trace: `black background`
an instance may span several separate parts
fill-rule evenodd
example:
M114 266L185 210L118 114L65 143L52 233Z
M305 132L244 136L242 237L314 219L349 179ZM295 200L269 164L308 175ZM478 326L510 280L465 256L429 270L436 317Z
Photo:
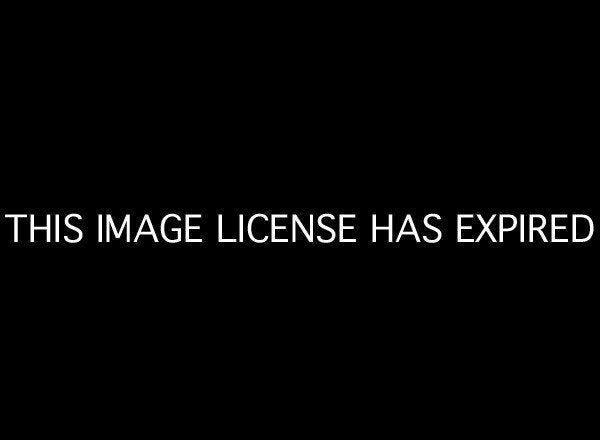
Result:
M3 63L3 109L2 212L42 213L151 212L201 213L209 218L219 212L355 212L361 214L361 244L318 247L271 246L259 248L178 247L14 246L3 240L3 324L11 413L22 416L37 408L53 426L82 420L88 426L108 427L114 421L133 420L135 426L174 430L187 421L203 426L207 419L226 429L273 428L281 422L288 433L328 420L331 430L401 428L407 419L427 430L473 428L481 421L488 430L511 429L515 422L532 421L531 427L573 428L573 413L582 421L588 412L585 398L593 392L593 342L597 335L594 275L597 241L586 245L518 246L461 246L455 243L453 219L457 213L585 213L597 219L593 154L597 94L591 30L580 17L549 20L539 15L451 11L310 14L237 10L218 15L211 11L153 15L120 13L100 20L99 12L63 22L29 12L7 34ZM373 213L440 213L447 222L444 241L438 246L371 247L365 221Z

